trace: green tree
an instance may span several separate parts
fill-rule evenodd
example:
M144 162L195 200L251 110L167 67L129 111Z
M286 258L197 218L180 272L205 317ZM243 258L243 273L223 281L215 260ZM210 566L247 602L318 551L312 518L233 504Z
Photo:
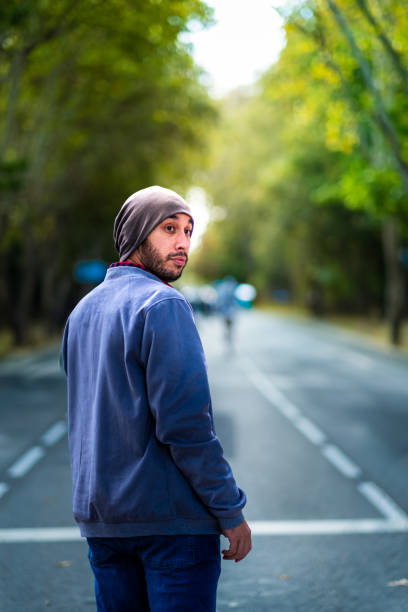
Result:
M382 222L383 251L386 268L386 307L392 342L399 343L401 323L405 308L405 276L400 259L401 239L407 234L408 154L406 143L408 98L407 63L408 42L407 33L407 14L402 2L391 0L380 4L363 0L357 2L328 0L309 2L287 15L287 23L303 35L312 45L311 52L315 52L317 70L321 61L319 78L325 82L331 94L328 101L329 113L326 117L327 132L333 136L327 143L332 149L341 148L341 135L345 122L354 142L349 157L345 162L338 194L350 208L364 210Z
M201 0L107 0L45 0L41 2L13 0L0 9L0 54L3 60L0 76L0 239L2 278L0 293L0 307L5 323L13 328L16 342L26 342L29 322L35 316L54 325L66 315L64 305L73 291L72 266L77 259L93 257L110 259L113 255L111 235L112 221L121 203L128 194L148 184L160 183L184 190L200 157L208 124L214 120L215 112L206 90L200 83L200 70L193 62L189 48L179 40L180 33L187 30L192 20L210 24L211 12Z
M407 234L408 220L406 168L407 164L407 14L401 1L310 0L298 3L282 13L285 20L286 44L278 62L269 69L257 85L256 92L234 110L226 104L222 117L224 147L219 140L215 142L214 167L208 184L215 202L225 207L228 213L226 226L215 223L206 243L221 250L223 258L205 250L207 261L225 262L225 251L230 252L243 279L255 278L261 289L287 283L297 299L305 301L310 294L320 293L322 299L330 308L379 308L384 295L392 342L400 340L400 326L405 307L404 297L406 278L400 259L401 242ZM233 239L238 227L242 229L239 239Z

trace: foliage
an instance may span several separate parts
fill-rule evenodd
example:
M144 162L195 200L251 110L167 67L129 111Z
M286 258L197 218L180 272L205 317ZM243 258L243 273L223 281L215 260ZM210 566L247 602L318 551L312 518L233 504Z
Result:
M183 190L189 183L189 178L200 158L207 126L214 121L215 111L206 91L200 83L200 71L192 60L189 48L179 41L179 34L187 29L193 20L205 25L211 23L211 12L201 0L41 0L10 0L0 8L0 239L2 277L0 292L0 307L5 323L13 327L17 342L27 338L27 320L36 315L54 324L60 324L75 293L72 277L73 264L80 258L114 258L111 235L113 218L127 194L150 184L159 183Z
M408 139L408 67L408 15L401 1L389 0L380 3L375 0L308 0L284 10L286 45L278 61L260 79L254 94L231 96L222 107L222 135L214 139L214 162L207 186L215 203L227 211L226 221L213 224L196 260L201 271L208 276L216 269L219 277L233 270L241 281L255 282L260 290L271 295L275 288L282 286L290 289L294 299L308 303L317 293L322 304L329 309L379 310L384 308L386 278L398 279L387 293L398 293L403 277L397 241L382 252L386 225L391 223L395 231L389 235L408 235Z

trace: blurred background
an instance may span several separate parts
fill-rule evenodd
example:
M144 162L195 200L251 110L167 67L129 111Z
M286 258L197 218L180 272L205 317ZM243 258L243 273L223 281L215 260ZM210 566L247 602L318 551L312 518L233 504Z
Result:
M182 282L207 283L231 274L240 282L256 286L260 304L277 304L328 317L402 345L408 263L408 110L408 19L405 2L388 0L279 2L274 8L268 1L258 0L251 4L221 0L207 4L198 0L107 1L85 0L11 0L0 7L0 239L1 259L0 310L1 314L0 353L56 335L79 297L104 275L100 264L115 260L111 223L127 195L150 184L161 184L181 192L195 207L199 240Z
M58 364L60 334L67 317L79 299L103 280L107 266L117 259L112 236L114 218L127 196L154 183L176 190L190 202L196 219L189 265L176 285L192 304L206 353L217 431L238 482L248 495L246 516L254 532L254 551L239 567L224 564L217 610L236 608L248 612L403 612L407 610L408 408L407 358L408 198L408 10L406 0L38 0L9 0L0 3L0 474L0 610L7 612L58 610L85 612L96 607L86 549L72 519L69 462L66 440L66 382Z

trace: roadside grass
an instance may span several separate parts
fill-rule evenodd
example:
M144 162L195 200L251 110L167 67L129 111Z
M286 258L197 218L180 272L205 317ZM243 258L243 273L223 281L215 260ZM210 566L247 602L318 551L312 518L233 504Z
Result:
M408 353L408 321L404 322L402 330L402 340L400 345L396 347L390 342L388 325L385 320L371 316L343 315L328 314L321 317L315 317L306 309L299 306L279 304L267 301L263 301L255 306L258 310L274 313L280 316L320 322L333 325L360 335L383 347L396 349Z
M8 355L13 349L13 338L11 332L8 330L0 330L0 359Z
M45 330L43 326L39 325L32 325L29 331L29 341L23 345L19 346L16 346L13 341L13 335L11 331L7 329L0 330L0 360L9 356L20 355L22 356L36 349L46 348L61 342L61 334L51 334Z

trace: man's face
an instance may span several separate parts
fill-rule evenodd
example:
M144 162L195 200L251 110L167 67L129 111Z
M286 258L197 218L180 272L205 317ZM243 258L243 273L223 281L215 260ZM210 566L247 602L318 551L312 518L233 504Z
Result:
M180 277L188 260L188 255L190 248L190 243L192 228L191 218L187 215L183 213L179 213L167 218L154 229L143 243L138 248L135 252L137 259L150 271L166 282L174 281Z

